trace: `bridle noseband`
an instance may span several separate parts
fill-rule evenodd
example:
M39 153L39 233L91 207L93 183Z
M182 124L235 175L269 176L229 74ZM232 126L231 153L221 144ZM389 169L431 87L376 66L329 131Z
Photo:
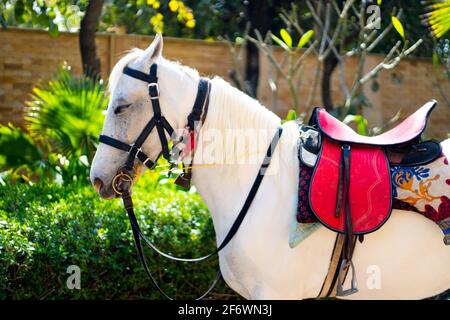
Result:
M150 169L154 168L161 154L169 163L173 164L166 133L172 136L174 130L162 114L159 102L159 90L156 64L151 64L150 73L146 74L138 70L125 67L123 73L133 78L147 82L149 95L153 110L153 116L146 125L134 143L130 145L114 138L104 135L100 135L99 142L103 143L129 153L126 162L118 171L112 181L112 187L117 195L121 196L131 224L134 239L138 254L145 271L154 286L165 298L172 299L159 286L149 270L143 251L141 239L151 248L159 254L171 260L187 262L197 262L205 260L217 254L226 247L238 230L247 213L263 179L266 171L270 164L273 153L282 133L282 127L278 127L247 197L238 215L230 229L221 243L215 251L205 256L197 258L181 258L170 255L159 250L142 232L134 212L134 207L130 192L134 175L134 164L136 159ZM194 148L195 133L199 129L197 124L204 122L207 115L211 85L209 80L200 77L197 94L193 108L187 119L188 136L191 140L191 148ZM152 160L142 151L141 147L156 126L162 150L155 160ZM192 154L190 166L174 182L188 188L190 184L193 156ZM207 291L197 299L201 299L208 295L221 277L219 269L216 277Z

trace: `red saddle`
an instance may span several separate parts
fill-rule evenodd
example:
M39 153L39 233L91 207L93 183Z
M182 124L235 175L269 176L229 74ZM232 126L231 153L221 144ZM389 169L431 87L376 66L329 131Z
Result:
M352 259L355 243L355 235L362 235L377 230L388 220L392 207L392 187L388 155L393 150L410 147L418 141L425 128L429 114L436 105L436 101L430 101L394 128L378 136L368 137L359 135L346 125L329 114L322 108L315 109L309 124L318 128L321 137L320 150L314 169L309 188L309 199L311 210L320 222L328 228L344 235L344 242L340 256L340 265L337 272L337 295L342 296L357 292L356 274ZM350 269L352 270L351 289L343 290L341 275Z
M390 214L392 206L392 187L389 163L386 153L387 146L397 146L418 140L425 129L430 112L437 105L434 100L426 104L394 128L380 135L372 137L362 136L321 108L316 108L309 123L317 126L322 136L321 148L311 181L309 192L309 198L311 209L323 225L339 233L362 234L369 233L376 230L386 222Z

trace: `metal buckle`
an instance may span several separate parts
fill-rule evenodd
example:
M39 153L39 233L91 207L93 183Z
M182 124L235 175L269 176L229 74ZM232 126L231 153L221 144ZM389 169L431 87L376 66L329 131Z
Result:
M122 171L121 171L113 178L112 185L113 190L117 193L115 194L121 195L123 194L123 190L121 187L121 185L123 182L132 184L133 178L129 174Z
M151 101L152 100L158 99L160 94L159 87L158 83L149 83L148 86L150 97ZM156 96L152 96L150 93L150 89L152 86L156 88L157 92L157 95Z
M135 144L131 145L130 151L127 153L131 153L131 152L132 149L136 149L137 151L135 155L135 158L139 158L136 156L140 153L142 153L142 149L140 146L139 148L135 146Z
M143 162L144 163L142 164L146 166L147 162L151 161L151 159L149 157ZM150 168L151 170L154 166L153 164L152 168Z

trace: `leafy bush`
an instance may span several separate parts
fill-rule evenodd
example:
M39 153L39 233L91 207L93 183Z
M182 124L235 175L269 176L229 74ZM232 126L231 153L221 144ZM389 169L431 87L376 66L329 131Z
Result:
M7 126L0 125L0 172L10 170L15 176L22 170L27 171L29 167L35 168L33 171L40 167L40 165L43 155L40 149L35 144L29 135L25 133L19 128L17 128L10 124Z
M137 257L128 220L120 200L110 201L101 200L90 187L80 187L39 184L31 186L23 184L0 186L0 277L0 299L110 299L163 298L151 286ZM165 251L180 256L194 257L211 252L215 247L214 231L207 209L196 193L180 191L164 177L148 173L134 189L137 216L145 233ZM149 266L165 289L177 298L193 298L208 287L218 267L217 259L195 264L187 264L172 262L157 257L154 253L147 251ZM65 272L71 264L81 267L81 290L69 290L65 284L69 275ZM223 298L232 293L222 282L214 291Z
M105 86L101 79L84 75L77 77L72 76L70 67L65 64L59 67L55 78L47 83L39 85L33 89L32 100L27 102L28 110L26 118L28 130L35 140L49 143L52 152L61 154L70 159L76 159L82 156L86 156L89 163L93 157L99 133L102 127L103 121L102 111L107 107L107 99L105 95Z
M79 182L88 183L89 167L93 157L103 121L102 111L107 107L107 98L104 92L106 87L100 79L84 75L77 77L73 76L69 66L62 65L52 80L47 83L42 83L33 89L32 100L27 102L26 126L29 134L16 127L0 125L0 172L8 171L27 180L34 175L51 181L55 179L68 183Z

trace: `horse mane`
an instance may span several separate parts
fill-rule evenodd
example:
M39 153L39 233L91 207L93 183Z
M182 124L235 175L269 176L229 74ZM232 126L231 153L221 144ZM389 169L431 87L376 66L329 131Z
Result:
M215 106L208 113L208 119L217 126L218 125L223 128L232 129L269 129L280 124L280 118L261 104L255 99L249 96L231 85L220 77L216 76L211 80L212 84L211 90L210 103Z
M230 159L237 159L242 158L243 154L255 153L255 150L249 150L260 143L266 148L271 139L276 127L280 125L280 118L257 101L231 85L220 77L216 76L211 81L211 85L210 104L207 117L203 129L207 130L211 129L220 131L222 135L222 140L215 142L222 145L217 145L218 149L223 150L222 155L214 161L223 161L224 164ZM133 61L143 57L144 51L136 48L131 50L119 60L113 68L110 75L108 87L110 94L118 84L120 77L122 76L124 67ZM176 61L171 61L160 57L157 63L164 63L168 68L179 71L172 73L172 76L186 76L197 81L199 77L197 70L183 65ZM245 140L244 150L237 146L235 135L230 137L230 133L236 135L242 133L242 136L249 135L244 139L251 138L250 142ZM259 136L257 135L267 133L267 138ZM257 154L262 151L258 149ZM224 159L225 156L228 160Z
M220 77L215 76L211 81L211 85L210 104L207 117L202 130L217 130L221 132L223 141L217 142L223 145L216 148L223 149L222 156L216 155L219 159L214 159L214 161L222 161L227 164L230 159L238 160L248 156L258 154L265 151L267 146L271 140L276 128L280 125L280 118L275 114L262 105L256 100L231 85ZM236 143L236 139L244 139L244 149L240 148L238 143Z
M117 85L120 78L123 72L123 70L130 62L135 60L142 56L144 52L144 50L138 48L134 48L126 52L125 55L116 63L111 72L109 77L108 84L108 89L109 93L111 93Z

